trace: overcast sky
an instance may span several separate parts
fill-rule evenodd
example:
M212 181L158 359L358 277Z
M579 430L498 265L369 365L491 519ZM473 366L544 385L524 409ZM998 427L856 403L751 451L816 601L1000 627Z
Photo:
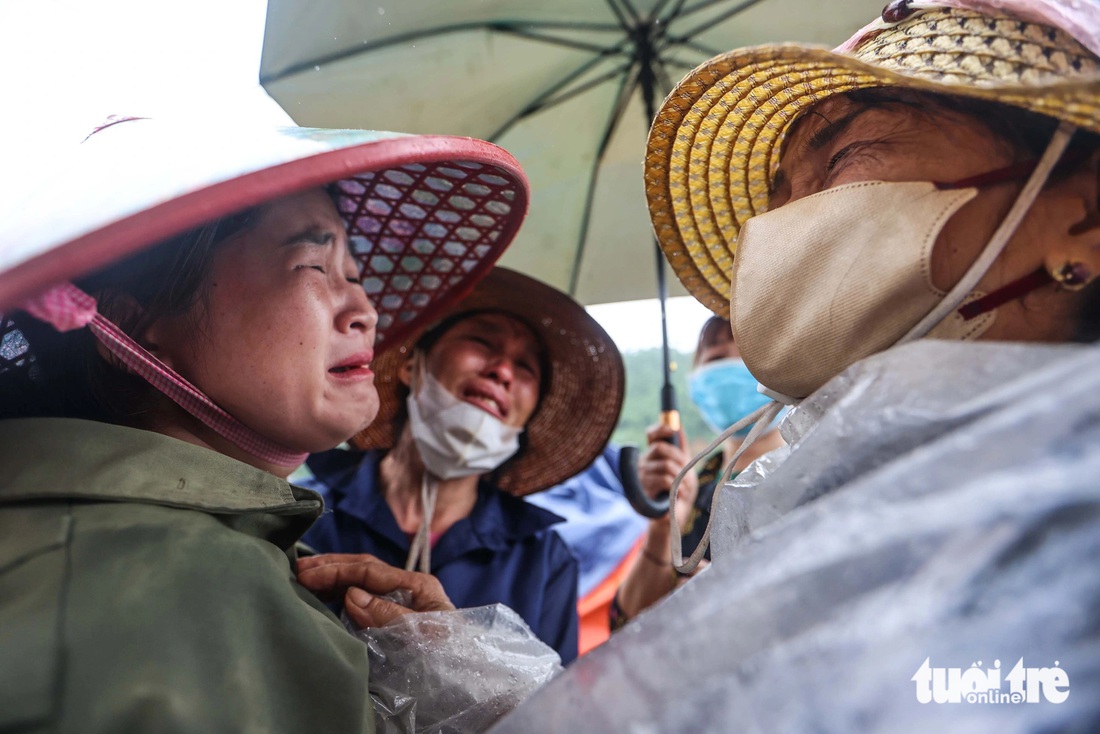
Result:
M65 166L54 154L59 141L78 141L111 113L156 117L208 118L228 117L272 125L292 124L288 117L257 83L266 0L190 0L178 4L154 0L0 0L0 77L3 81L0 125L0 217L5 187L18 184L20 171L43 166ZM655 300L595 307L592 312L624 351L660 345L659 309ZM693 351L698 330L709 313L691 298L670 301L670 335L674 349Z

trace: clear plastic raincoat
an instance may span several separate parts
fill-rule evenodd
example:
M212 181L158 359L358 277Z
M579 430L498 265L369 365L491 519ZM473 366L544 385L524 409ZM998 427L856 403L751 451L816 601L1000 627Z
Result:
M505 719L493 731L767 732L1096 731L1100 728L1100 574L1094 565L1100 551L1100 348L1093 346L1041 346L925 340L876 355L852 366L802 403L781 427L792 448L764 458L716 495L713 565L554 681Z

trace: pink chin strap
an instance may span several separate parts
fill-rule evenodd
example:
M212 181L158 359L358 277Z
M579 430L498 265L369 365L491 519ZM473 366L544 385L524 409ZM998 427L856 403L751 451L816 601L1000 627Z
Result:
M304 462L309 454L290 451L247 427L218 406L197 388L134 341L113 323L98 313L96 300L71 283L63 283L22 304L20 309L64 332L87 326L104 347L136 373L194 417L245 452L266 462L283 467L296 467Z

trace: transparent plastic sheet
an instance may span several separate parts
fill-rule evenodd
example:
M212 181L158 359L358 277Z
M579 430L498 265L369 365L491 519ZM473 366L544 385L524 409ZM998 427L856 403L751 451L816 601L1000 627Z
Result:
M1100 540L1100 349L1094 346L1037 346L924 341L886 352L854 365L804 402L781 427L793 445L785 461L773 456L717 495L713 565L545 687L497 725L492 732L587 731L662 732L1074 732L1100 732ZM1069 697L1062 703L920 703L914 678L927 658L932 667L988 670L999 660L1002 680L1022 658L1025 667L1058 667L1068 675Z
M471 734L484 731L562 669L557 652L538 639L513 609L499 604L444 612L410 613L383 627L352 632L368 645L370 661L370 693L375 710L377 734Z
M711 557L730 552L748 532L746 503L752 498L749 491L769 477L789 457L790 449L788 445L776 449L760 457L743 470L730 482L716 488L712 501L712 514ZM789 440L783 431L785 440Z

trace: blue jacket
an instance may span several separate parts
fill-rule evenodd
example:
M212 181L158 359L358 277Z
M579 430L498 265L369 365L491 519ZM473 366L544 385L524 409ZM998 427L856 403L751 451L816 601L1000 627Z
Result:
M528 502L560 515L566 520L556 529L577 558L580 565L579 593L582 598L598 586L617 569L645 531L649 521L633 510L625 496L619 476L619 446L609 443L600 456L585 470L560 484L526 498Z
M479 497L470 515L454 524L437 541L431 552L432 571L456 607L475 607L499 602L512 608L525 620L537 636L557 651L565 664L576 658L578 650L578 617L577 610L578 564L563 540L550 528L563 518L503 492L484 481L478 486ZM395 566L404 566L411 541L401 529L378 488L378 465L384 453L377 451L362 453L337 449L311 456L307 463L314 478L295 482L323 494L326 510L302 540L320 552L369 553Z

